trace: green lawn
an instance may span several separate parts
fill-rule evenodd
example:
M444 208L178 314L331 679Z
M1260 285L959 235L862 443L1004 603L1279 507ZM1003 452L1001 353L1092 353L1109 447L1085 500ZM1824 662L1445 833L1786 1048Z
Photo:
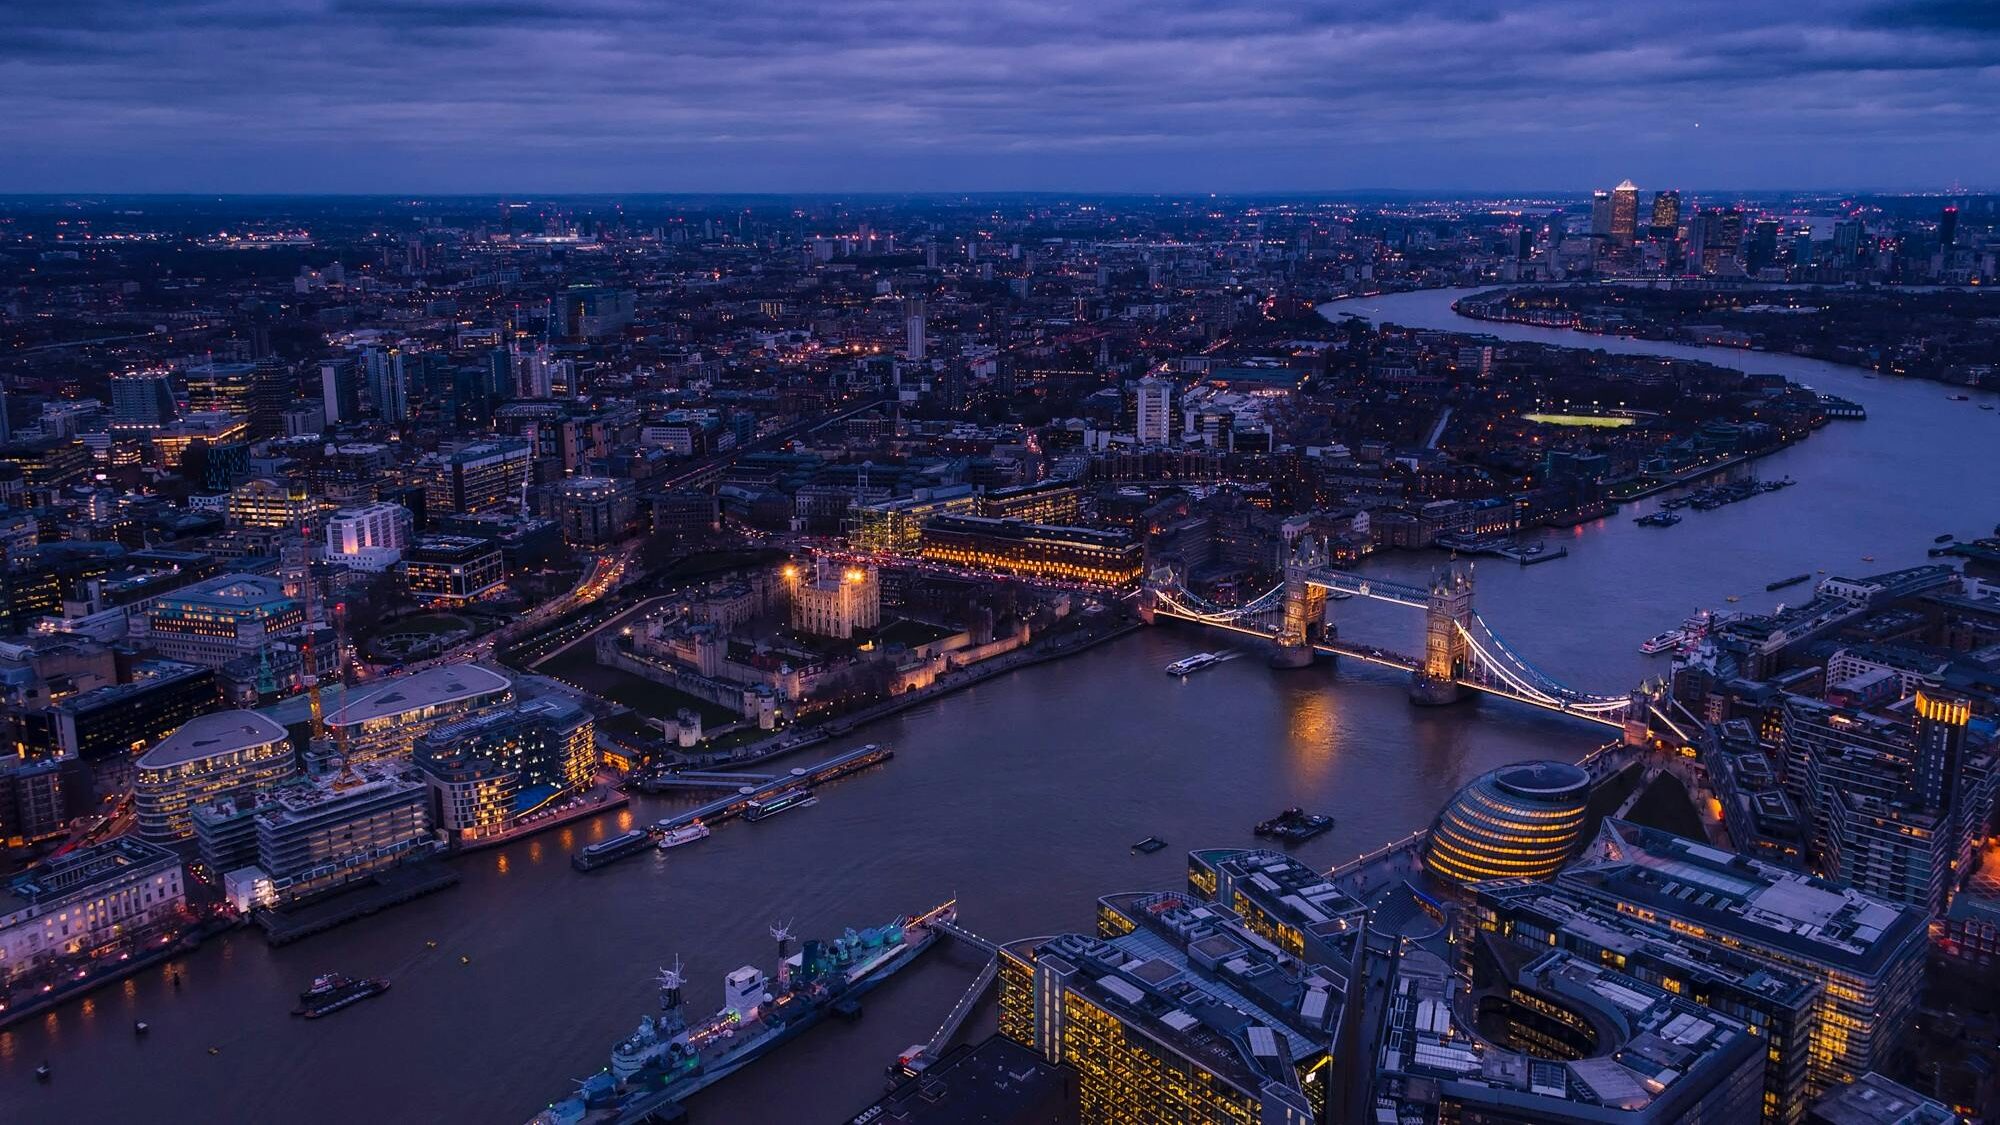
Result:
M599 665L594 661L592 645L580 644L542 666L540 672L573 684L604 698L631 708L643 716L671 720L681 708L691 708L701 715L705 727L734 721L740 717L732 710L622 670Z

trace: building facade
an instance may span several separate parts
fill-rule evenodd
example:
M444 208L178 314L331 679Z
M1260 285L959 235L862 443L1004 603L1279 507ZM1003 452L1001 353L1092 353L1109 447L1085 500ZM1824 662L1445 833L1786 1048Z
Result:
M452 843L461 844L501 833L517 818L538 807L587 787L594 775L596 755L593 719L584 709L557 697L541 697L434 726L414 743L412 757L430 791L431 808L438 827Z
M451 664L377 681L373 686L353 692L323 720L329 737L353 761L406 757L419 736L436 724L509 701L513 696L513 682L506 676L477 664Z
M13 879L0 894L0 985L10 984L63 958L81 956L153 928L176 923L185 909L184 868L173 852L127 835L61 855Z
M169 841L187 838L193 834L192 810L198 805L235 794L269 788L296 775L296 756L285 728L255 711L219 711L192 719L141 756L136 764L135 799L137 831L148 840Z

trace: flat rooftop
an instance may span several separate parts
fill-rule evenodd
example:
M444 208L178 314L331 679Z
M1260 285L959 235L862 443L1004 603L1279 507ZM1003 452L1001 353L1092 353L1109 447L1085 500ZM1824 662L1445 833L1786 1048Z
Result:
M345 726L510 690L512 682L508 677L478 664L452 664L387 679L372 688L354 688L338 710L326 716L325 723L330 726Z
M164 871L179 864L178 858L173 852L130 835L124 835L50 859L18 876L0 888L0 916L105 883L125 879L135 872Z
M196 716L150 748L137 762L139 769L159 769L183 764L289 738L285 728L255 711L231 710Z
M1811 1108L1809 1120L1827 1125L1953 1125L1959 1118L1948 1108L1876 1073L1869 1072L1852 1083L1828 1092Z
M1555 884L1599 900L1622 903L1695 922L1709 932L1731 935L1754 945L1782 951L1867 978L1880 973L1913 938L1921 940L1927 922L1921 911L1872 897L1852 888L1653 829L1613 819L1605 821L1590 855L1558 874Z
M285 590L283 582L273 577L239 573L233 573L206 580L162 596L158 602L163 606L184 606L222 608L244 610L255 609L272 603L291 600Z

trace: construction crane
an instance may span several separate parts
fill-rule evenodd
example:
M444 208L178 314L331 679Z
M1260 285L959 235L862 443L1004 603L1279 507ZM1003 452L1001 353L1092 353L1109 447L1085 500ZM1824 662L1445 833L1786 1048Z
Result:
M309 739L317 740L323 736L323 707L319 676L316 671L314 644L314 636L318 622L316 585L311 574L311 521L303 518L300 523L301 540L286 552L292 559L287 568L296 584L303 608L305 621L301 651L301 680L308 690L310 715Z

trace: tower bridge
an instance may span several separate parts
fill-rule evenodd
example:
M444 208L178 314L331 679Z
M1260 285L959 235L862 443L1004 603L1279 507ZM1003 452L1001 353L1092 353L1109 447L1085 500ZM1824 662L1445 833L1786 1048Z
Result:
M1455 563L1435 575L1428 588L1335 569L1328 563L1319 539L1307 538L1290 559L1279 586L1239 606L1220 606L1193 595L1171 571L1154 572L1145 586L1142 612L1258 637L1270 642L1274 667L1305 667L1322 653L1349 657L1410 672L1412 701L1426 706L1452 703L1472 692L1499 696L1625 730L1629 738L1643 738L1654 712L1654 699L1643 689L1621 696L1598 695L1572 688L1536 668L1500 638L1474 609L1474 572ZM1419 656L1342 639L1327 612L1328 602L1358 597L1424 612L1425 651Z

